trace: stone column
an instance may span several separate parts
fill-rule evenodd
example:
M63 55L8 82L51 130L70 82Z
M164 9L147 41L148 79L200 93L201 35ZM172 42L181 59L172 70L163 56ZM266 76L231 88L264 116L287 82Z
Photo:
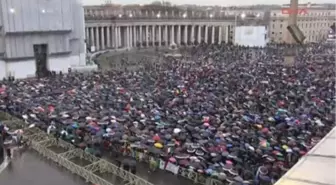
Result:
M155 25L152 25L152 46L155 46Z
M149 44L149 37L148 39L149 35L149 32L148 34L149 30L148 25L146 25L145 35L146 39L145 37L146 41L146 45L148 48Z
M105 48L105 34L104 36L105 32L104 27L101 27L101 50L104 50Z
M137 37L136 26L133 26L133 41L134 47L137 47L137 43L138 39Z
M203 26L198 25L198 43L201 43L201 27Z
M218 44L221 44L222 40L222 26L219 26L218 40Z
M228 43L229 39L229 27L227 24L225 27L225 42Z
M165 25L165 31L164 35L165 45L168 46L168 25Z
M87 40L89 40L89 35L90 37L89 32L89 28L87 27L85 27L85 40L89 41Z
M129 43L131 49L133 46L133 37L132 26L129 26L129 32L130 40L129 38L130 43L129 41L130 45Z
M111 47L114 48L115 46L115 39L116 41L115 32L115 26L112 26L111 29Z
M174 25L172 25L171 28L171 43L175 43L175 38Z
M127 43L126 47L129 48L130 46L130 37L129 30L129 26L127 26L126 29L126 45Z
M159 46L161 46L162 41L161 40L162 36L161 35L161 25L159 25L158 28L158 38Z
M110 48L111 47L111 43L110 40L111 40L110 36L111 32L110 34L110 28L112 27L108 26L107 29L107 48Z
M129 30L130 42L130 48L134 47L133 46L133 37L132 26L129 26Z
M122 37L121 32L121 28L119 25L118 30L118 47L119 47L123 44L121 43L122 41L121 35Z
M143 44L142 46L143 42L143 36L142 29L142 25L140 25L139 28L139 38L140 46L143 47Z
M125 26L121 27L122 28L124 29L121 30L122 34L122 43L121 44L123 48L128 48L129 39L127 30L127 26L123 27Z
M205 38L204 36L205 43L208 43L208 27L206 24L205 29Z
M93 46L95 42L94 41L94 29L92 26L90 29L90 50L92 45Z
M298 17L297 13L291 13L288 18L287 21L288 19L288 25L296 25L297 23L297 15ZM285 38L285 42L291 44L295 44L296 42L288 30L286 30L284 40ZM298 10L298 0L290 0L290 9L293 10Z
M192 25L191 30L191 36L190 40L194 45L195 39L195 34L194 36L195 32L195 27L196 26Z
M114 36L113 45L114 49L117 49L118 45L117 38L118 40L118 34L117 36L118 31L117 33L117 28L115 25L114 30Z
M96 51L100 50L99 39L99 27L95 27L96 38L95 42L96 41L95 47Z
M181 45L181 25L178 25L177 38L177 45Z
M119 46L119 37L118 30L118 26L116 26L115 29L115 41L114 42L115 44L115 48L116 50Z
M212 33L211 40L211 44L214 44L215 42L215 26L212 26Z
M188 44L188 25L185 25L184 32L184 41L187 46Z

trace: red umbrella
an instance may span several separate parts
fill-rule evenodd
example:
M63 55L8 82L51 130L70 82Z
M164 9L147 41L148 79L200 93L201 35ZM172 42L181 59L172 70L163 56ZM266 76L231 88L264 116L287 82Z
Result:
M281 107L285 105L285 103L282 99L281 101L277 101L279 102L277 103L279 107Z
M131 108L131 105L128 103L125 108L125 111L129 112Z
M156 141L158 141L162 139L156 134L157 135L153 136L153 140Z

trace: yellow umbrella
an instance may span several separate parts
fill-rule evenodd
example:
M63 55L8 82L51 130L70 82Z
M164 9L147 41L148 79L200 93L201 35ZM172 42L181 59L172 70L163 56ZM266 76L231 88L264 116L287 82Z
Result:
M285 151L286 150L289 148L287 145L282 145L282 147Z
M163 146L161 143L155 143L154 145L155 147L160 149L164 147Z

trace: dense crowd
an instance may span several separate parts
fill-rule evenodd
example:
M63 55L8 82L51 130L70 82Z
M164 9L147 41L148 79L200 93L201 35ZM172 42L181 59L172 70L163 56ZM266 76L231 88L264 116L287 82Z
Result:
M188 56L181 60L168 59L158 70L144 70L136 72L121 72L109 71L86 74L72 72L53 76L48 78L4 81L0 82L0 101L1 109L10 113L65 139L98 155L105 149L121 143L166 159L172 162L204 174L210 175L229 182L236 181L247 183L270 184L277 180L334 127L335 109L335 59L330 53L335 52L332 47L319 44L299 46L297 56L294 64L284 65L283 56L289 45L271 45L266 48L247 48L225 45L200 45L184 52ZM5 132L5 125L1 129Z

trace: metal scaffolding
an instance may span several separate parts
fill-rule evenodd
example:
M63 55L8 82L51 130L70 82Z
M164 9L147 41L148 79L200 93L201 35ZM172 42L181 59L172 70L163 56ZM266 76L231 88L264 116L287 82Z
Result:
M90 154L86 153L82 150L60 139L58 140L55 138L48 135L43 131L36 127L24 129L24 133L23 138L29 140L31 143L31 147L43 156L53 161L67 169L74 174L76 174L84 178L88 182L95 184L104 185L114 185L110 182L97 175L93 172L110 173L123 179L125 183L123 185L153 185L153 184L107 161L103 159L98 158ZM7 120L2 122L10 128L25 128L26 124L22 120L14 118L9 115L6 115ZM91 163L83 167L69 160L77 157ZM62 153L57 153L48 148L52 146L56 146L64 149L66 151Z

